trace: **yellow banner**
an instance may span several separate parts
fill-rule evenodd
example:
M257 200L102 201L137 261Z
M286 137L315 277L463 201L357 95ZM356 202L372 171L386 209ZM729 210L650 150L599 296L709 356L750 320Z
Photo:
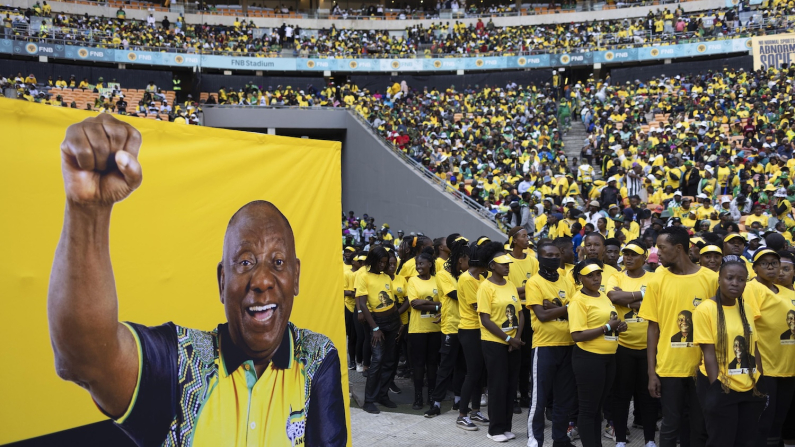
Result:
M296 297L290 320L297 326L327 335L337 347L341 364L342 388L348 414L348 380L342 288L339 218L341 214L341 143L280 137L121 117L141 132L143 140L139 158L144 174L143 186L114 208L111 226L111 255L118 294L120 319L151 326L169 322L208 331L227 320L219 296L216 269L221 258L224 235L228 220L239 207L253 200L269 200L285 214L294 230L297 256L301 259L300 295ZM64 188L61 171L60 145L68 126L95 114L87 112L0 98L0 134L3 140L0 161L0 188L3 192L0 243L3 255L0 259L3 327L0 420L0 445L105 420L87 392L73 383L62 381L56 374L48 326L47 299L49 276L64 217Z
M769 36L753 36L752 39L754 70L762 69L766 70L770 68L780 69L782 64L787 64L791 65L795 59L795 34L778 34Z

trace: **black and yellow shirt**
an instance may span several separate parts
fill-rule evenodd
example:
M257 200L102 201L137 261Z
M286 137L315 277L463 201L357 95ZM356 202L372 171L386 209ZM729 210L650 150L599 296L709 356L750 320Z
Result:
M660 377L690 377L701 360L701 352L694 342L694 331L693 313L698 305L712 297L717 289L718 274L706 268L700 268L696 273L688 275L674 275L662 266L655 273L648 282L645 297L638 314L640 318L658 323L660 332L657 348L656 371Z
M606 325L612 316L619 317L616 308L604 292L600 292L598 297L584 295L580 289L570 301L568 313L570 332L578 332L598 328ZM615 354L617 349L619 336L617 332L611 331L592 340L576 343L579 348L595 354Z
M532 348L554 346L570 346L574 344L569 328L569 322L567 317L561 318L546 322L540 322L532 309L533 305L543 306L543 301L546 300L564 307L573 296L575 292L572 282L562 275L553 283L536 274L525 285L526 306L531 310L531 326L533 330Z
M366 271L367 267L363 267L365 274L357 275L355 286L357 296L366 296L368 309L371 312L383 312L391 309L395 306L392 288L392 281L390 277L384 273L376 274Z
M457 334L460 320L458 301L449 297L449 293L457 291L457 281L450 273L445 270L437 271L436 277L440 292L439 293L442 304L442 313L441 330L443 334Z
M754 313L761 316L755 321L757 332L757 342L762 360L764 375L771 377L795 377L795 292L780 285L778 287L779 292L775 294L767 287L757 281L749 281L743 295L754 308Z
M409 302L417 299L431 301L440 303L439 292L439 288L436 276L431 276L429 280L424 280L417 276L408 279L408 291L407 295ZM439 332L441 328L438 321L441 315L441 311L421 311L412 307L409 322L409 333L420 333Z
M513 254L509 254L514 261L509 268L509 274L507 278L517 289L526 286L526 282L533 276L537 274L539 268L539 264L533 253L529 254L525 254L525 259L519 259L514 257ZM526 303L526 298L521 300L523 307Z
M507 344L505 340L508 336L515 337L518 329L519 321L519 314L521 307L517 290L513 283L509 281L502 285L498 285L488 280L482 283L477 293L478 311L479 314L489 314L491 321L495 323L504 332L505 336L499 339L481 324L481 340Z
M625 306L616 305L616 309L619 319L627 323L627 331L623 332L619 338L618 344L626 348L636 350L642 350L647 348L647 338L648 322L638 315L639 311ZM632 278L627 276L626 272L619 272L611 277L606 286L608 292L617 287L626 292L635 292L638 297L645 293L648 282L654 273L647 272L642 276L638 278Z
M138 381L128 409L116 422L139 445L189 446L218 445L239 447L258 446L332 445L346 446L347 434L339 357L331 341L323 335L300 329L289 323L271 362L258 377L253 360L232 342L227 324L221 324L212 332L200 331L168 323L157 327L126 324L133 334L137 346L139 363Z
M747 301L743 300L747 321L750 327L750 340L745 339L742 321L739 310L740 299L732 306L723 306L727 339L725 357L727 363L719 364L719 375L728 376L730 389L739 392L745 392L753 389L753 383L748 373L750 368L754 373L755 377L758 378L755 361L755 346L757 339L754 319L759 316L754 313L754 309ZM718 305L713 299L707 299L696 309L693 318L695 333L695 343L699 345L704 344L713 344L717 351L718 325ZM701 360L699 369L703 375L707 375L703 360Z
M458 328L467 330L480 329L480 323L477 306L477 293L481 283L484 281L483 277L474 278L468 271L461 274L458 281L458 297L460 322Z

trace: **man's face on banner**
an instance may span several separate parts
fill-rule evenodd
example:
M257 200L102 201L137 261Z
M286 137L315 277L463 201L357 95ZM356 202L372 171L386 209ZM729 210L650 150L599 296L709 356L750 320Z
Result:
M293 233L286 220L274 206L264 202L253 202L242 208L231 220L225 237L223 258L218 268L220 295L228 322L230 335L235 345L254 359L269 359L279 346L290 317L294 298L299 292L300 261L296 257Z

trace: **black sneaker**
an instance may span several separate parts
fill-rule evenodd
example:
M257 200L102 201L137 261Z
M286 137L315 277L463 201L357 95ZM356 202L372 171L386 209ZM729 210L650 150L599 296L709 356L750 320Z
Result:
M432 418L441 414L440 406L432 405L431 406L424 414L424 417L428 418Z
M378 403L383 406L389 408L396 408L399 406L390 399L389 398L388 396L379 400Z
M389 385L389 391L395 394L401 394L402 392L402 391L394 382Z
M471 421L483 424L487 424L491 421L487 418L479 411L474 411L472 412L471 412L469 417Z
M519 399L519 403L520 407L529 408L530 406L530 399L527 397L523 397Z
M522 414L522 412L521 408L518 403L515 403L513 407L513 414Z
M350 364L348 368L348 370L354 370L356 369L356 365L354 364Z
M380 411L377 406L373 403L365 403L362 408L365 411L371 414L378 414L381 412Z
M456 421L456 426L464 430L471 431L476 431L480 429L471 421L469 417L463 416L459 416Z
M452 410L457 411L460 409L460 401L458 402L454 402L452 406Z
M553 447L578 447L568 439L564 441L553 441Z

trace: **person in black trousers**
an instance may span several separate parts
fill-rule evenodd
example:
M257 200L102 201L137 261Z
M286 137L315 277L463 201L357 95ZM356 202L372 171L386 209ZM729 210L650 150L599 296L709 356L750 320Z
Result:
M573 270L574 282L582 285L582 289L576 293L569 306L569 321L572 338L576 343L572 357L572 365L577 385L579 412L577 425L583 447L601 447L601 433L602 411L615 377L615 354L618 344L619 333L627 331L627 324L619 320L615 307L605 293L600 290L602 278L602 261L590 259L578 263Z
M388 386L392 378L392 374L397 362L396 355L396 338L401 325L398 310L391 292L392 288L390 277L385 273L389 258L388 252L382 247L377 247L370 251L364 263L368 271L357 278L356 285L357 304L369 327L371 333L372 357L365 388L365 403L362 408L369 413L377 414L381 412L375 404L376 402L389 408L397 408L396 404L388 398Z
M481 343L488 374L488 388L490 397L488 438L496 442L503 442L517 438L511 431L514 400L517 388L521 358L521 347L525 344L521 340L524 318L517 289L507 278L513 259L505 253L502 243L493 242L484 247L483 259L488 261L488 268L491 273L490 277L481 284L477 294L478 309L481 325Z

